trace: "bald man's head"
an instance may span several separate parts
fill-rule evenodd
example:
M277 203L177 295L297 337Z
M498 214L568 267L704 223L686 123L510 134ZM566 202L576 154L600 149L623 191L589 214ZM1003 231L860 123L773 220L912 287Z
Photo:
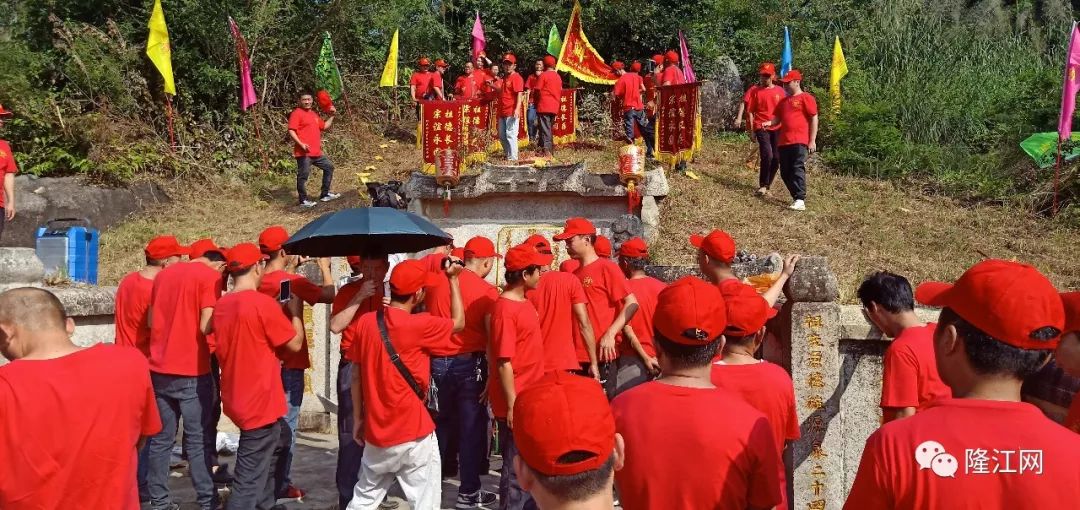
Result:
M67 316L62 304L53 293L37 288L25 287L10 290L0 293L0 325L20 328L30 331L64 330L66 326Z

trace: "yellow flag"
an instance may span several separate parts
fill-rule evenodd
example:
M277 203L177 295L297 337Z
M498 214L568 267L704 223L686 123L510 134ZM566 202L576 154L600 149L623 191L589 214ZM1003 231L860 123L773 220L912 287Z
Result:
M398 77L398 31L395 30L389 49L387 58L381 78L379 87L393 87L397 85Z
M840 81L848 74L848 69L841 45L838 36L834 40L834 45L830 75L829 92L832 104L833 113L839 113L840 109L841 99Z
M176 95L171 59L171 53L168 32L160 0L155 0L155 2L148 25L149 33L146 52L148 56L162 75L164 83L164 90L167 94Z

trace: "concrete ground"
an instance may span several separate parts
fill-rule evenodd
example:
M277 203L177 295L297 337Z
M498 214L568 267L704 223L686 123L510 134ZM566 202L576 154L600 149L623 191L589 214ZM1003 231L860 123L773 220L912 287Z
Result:
M290 510L329 510L338 509L335 476L337 448L337 435L302 432L297 437L297 451L294 457L292 468L292 479L294 485L306 491L303 501L287 500L279 500L279 504ZM194 491L186 468L172 470L170 481L170 487L174 502L180 504L182 510L197 510ZM443 482L442 509L453 509L457 494L458 479L450 479ZM497 470L501 462L496 458L492 460L492 472L482 478L484 490L497 492L499 478ZM401 497L390 497L400 503L399 510L410 510L409 506ZM222 455L218 462L234 465L234 457ZM150 507L143 505L144 510Z

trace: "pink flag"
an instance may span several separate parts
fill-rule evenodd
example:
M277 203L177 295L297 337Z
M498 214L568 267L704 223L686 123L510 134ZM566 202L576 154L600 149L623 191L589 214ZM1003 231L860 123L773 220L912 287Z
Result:
M229 27L237 49L238 67L239 65L241 87L240 94L240 107L244 111L257 102L256 94L251 77L251 67L247 44L238 27L233 19L229 16Z
M478 11L477 11L471 35L472 35L472 58L474 62L479 54L484 52L486 45L486 40L481 22Z
M1080 34L1075 21L1070 34L1070 40L1064 74L1062 95L1058 131L1060 141L1068 140L1071 136L1072 122L1076 104L1076 95L1080 87L1080 80L1078 74L1080 68Z
M684 78L686 83L692 83L697 81L696 76L692 68L688 46L684 35L681 30L679 33L681 59L683 66L683 70Z

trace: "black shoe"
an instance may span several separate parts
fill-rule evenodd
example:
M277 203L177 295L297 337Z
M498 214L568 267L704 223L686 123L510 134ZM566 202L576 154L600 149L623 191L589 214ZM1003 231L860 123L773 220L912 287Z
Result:
M469 494L459 494L456 501L455 509L471 509L482 508L486 505L494 504L497 500L497 497L494 493L482 490Z

